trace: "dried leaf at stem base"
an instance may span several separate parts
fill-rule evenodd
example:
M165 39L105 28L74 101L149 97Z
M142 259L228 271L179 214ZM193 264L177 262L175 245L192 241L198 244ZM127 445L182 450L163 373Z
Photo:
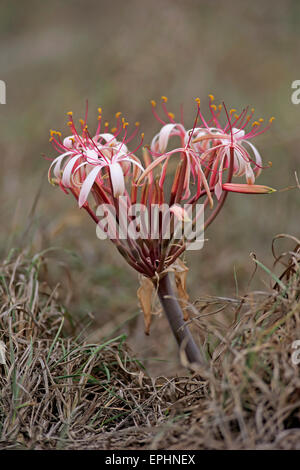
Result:
M154 290L154 286L152 281L148 278L144 276L139 276L140 286L137 291L137 296L144 314L145 334L149 335L152 318L152 295Z

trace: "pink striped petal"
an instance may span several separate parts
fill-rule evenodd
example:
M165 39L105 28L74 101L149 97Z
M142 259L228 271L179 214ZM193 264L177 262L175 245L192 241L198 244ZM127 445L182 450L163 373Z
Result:
M98 163L99 159L99 155L97 151L94 149L86 149L84 152L84 154L86 157L87 162L92 164L97 163Z
M67 148L72 148L74 144L74 135L69 136L65 137L63 141L63 145Z
M169 139L174 131L181 132L185 134L186 132L182 125L178 124L174 124L170 123L163 126L159 134L158 141L158 143L159 151L163 153L166 149L168 144Z
M152 170L164 160L167 158L170 153L169 153L159 157L150 164L145 170L137 182L137 184L141 184L140 183Z
M71 178L74 166L79 158L81 158L81 155L76 155L76 156L71 158L66 165L63 172L62 180L62 184L66 187L70 187L71 183Z
M51 169L54 165L53 173L56 178L59 178L60 176L60 175L62 160L66 157L73 153L68 151L54 159L50 166L49 171L49 175L51 171Z
M94 183L98 175L102 168L102 166L98 165L90 172L83 183L80 191L78 203L79 203L79 207L82 207L85 203L91 190Z
M123 171L119 163L113 163L109 165L109 168L111 179L113 189L113 193L116 198L124 194L125 190L125 186L124 177Z
M253 152L255 157L255 161L258 166L258 167L255 168L255 170L258 177L261 172L262 160L262 159L260 154L254 145L250 142L246 140L243 140L242 142L243 144L246 143L250 146Z
M215 185L215 189L214 191L217 198L219 200L222 194L222 183L223 169L225 157L225 155L224 155L221 161L221 163L218 171L219 173L219 178L217 184Z

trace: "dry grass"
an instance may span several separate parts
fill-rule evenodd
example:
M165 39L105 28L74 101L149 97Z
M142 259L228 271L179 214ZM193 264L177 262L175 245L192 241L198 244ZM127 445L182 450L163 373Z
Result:
M76 338L74 330L79 330L58 301L57 288L51 289L42 279L41 271L45 262L41 254L31 258L25 253L12 252L2 264L0 271L0 339L6 347L6 364L0 365L1 394L0 399L0 420L1 448L68 449L270 449L300 449L300 365L293 364L291 358L293 340L300 339L300 244L282 257L276 256L278 262L285 262L284 272L279 278L269 271L275 283L271 292L254 292L240 299L209 298L197 301L197 314L194 321L205 341L203 347L208 363L203 370L180 377L150 377L143 366L127 348L125 335L104 339L100 344L87 344L82 332ZM225 329L214 313L221 310L234 317L231 326Z

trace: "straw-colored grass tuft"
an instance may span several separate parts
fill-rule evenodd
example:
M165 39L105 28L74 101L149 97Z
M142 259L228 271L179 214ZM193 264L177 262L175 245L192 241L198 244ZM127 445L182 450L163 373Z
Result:
M24 253L12 253L2 264L0 270L0 385L0 448L70 449L300 449L300 351L295 341L300 340L300 245L298 240L289 238L296 247L279 256L274 252L276 263L284 263L281 275L276 275L258 262L258 269L263 268L273 281L273 288L266 292L252 292L241 298L202 298L193 307L198 309L193 321L204 340L202 349L206 359L206 366L200 371L181 377L149 377L143 366L128 349L124 335L113 338L107 338L98 344L87 344L82 334L76 337L67 333L70 321L63 307L58 303L56 291L40 280L39 269L46 262L40 254L32 258ZM221 311L232 318L232 324L225 328L213 313Z

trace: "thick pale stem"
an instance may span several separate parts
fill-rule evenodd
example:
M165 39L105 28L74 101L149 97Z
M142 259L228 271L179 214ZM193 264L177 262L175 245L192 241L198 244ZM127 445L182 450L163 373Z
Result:
M166 275L160 279L158 287L158 294L165 313L167 317L173 333L180 348L184 350L188 360L191 363L203 364L200 352L196 344L186 323L183 318L183 314L180 306L176 298L170 281L169 274Z

